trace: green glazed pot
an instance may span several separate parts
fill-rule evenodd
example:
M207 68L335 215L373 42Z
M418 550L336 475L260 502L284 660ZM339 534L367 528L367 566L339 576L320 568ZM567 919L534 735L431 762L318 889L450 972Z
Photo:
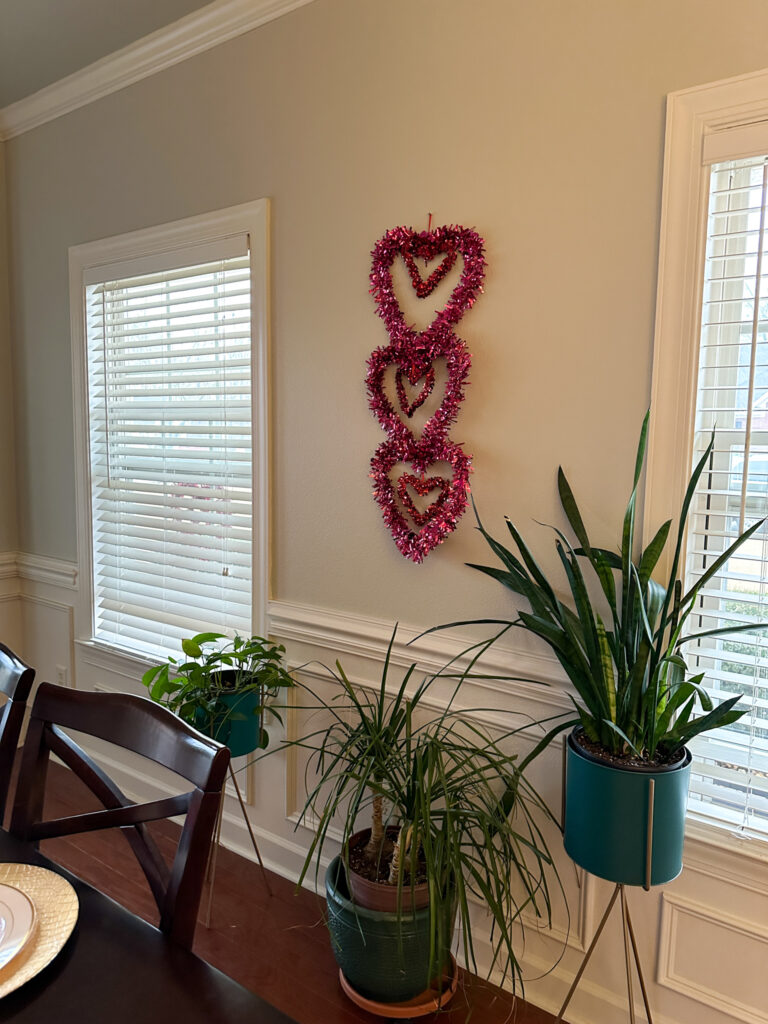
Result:
M262 715L256 711L262 701L259 689L242 693L221 693L218 697L219 704L226 706L227 711L215 715L213 719L202 709L197 709L194 724L199 731L228 747L233 758L250 754L259 747L262 727Z
M348 982L364 998L384 1003L395 1003L409 1000L422 993L430 984L429 907L400 914L374 910L358 906L351 902L344 868L340 857L335 857L326 871L326 888L329 928L334 955ZM453 917L450 923L450 933L444 943L444 963L448 960L453 924Z
M573 732L568 738L567 749L564 840L566 852L580 866L592 874L611 881L631 885L662 884L675 878L682 869L685 817L690 773L691 755L687 748L677 764L662 768L633 768L617 767L599 760L582 749L575 741ZM650 784L653 779L653 821L650 847L648 840Z

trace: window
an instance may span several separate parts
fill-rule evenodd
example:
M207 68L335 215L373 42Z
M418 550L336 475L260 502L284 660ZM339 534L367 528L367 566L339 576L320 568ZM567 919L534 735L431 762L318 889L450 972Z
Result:
M678 504L693 463L699 460L715 429L716 442L693 502L686 541L686 574L689 587L744 529L768 514L768 74L762 73L673 95L669 100L649 467L645 523L649 532ZM748 712L740 721L695 739L689 810L697 817L732 827L744 836L768 838L768 629L703 639L687 651L689 664L705 674L705 683L716 702L739 693ZM701 593L690 622L697 632L740 622L768 621L768 528L762 527L729 561Z
M206 630L245 634L263 631L265 576L263 541L266 502L264 369L266 344L265 287L265 203L258 203L70 250L74 348L79 388L76 397L79 463L81 578L86 576L87 606L82 613L88 640L150 657L178 652L180 638Z

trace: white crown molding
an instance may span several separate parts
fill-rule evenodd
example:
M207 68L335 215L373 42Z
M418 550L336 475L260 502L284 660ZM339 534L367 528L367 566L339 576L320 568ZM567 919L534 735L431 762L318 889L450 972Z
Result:
M58 559L22 553L18 553L15 557L18 577L22 580L52 585L72 590L77 589L78 568L75 563Z
M214 0L201 9L187 16L0 110L0 142L24 133L238 36L310 3L315 0Z

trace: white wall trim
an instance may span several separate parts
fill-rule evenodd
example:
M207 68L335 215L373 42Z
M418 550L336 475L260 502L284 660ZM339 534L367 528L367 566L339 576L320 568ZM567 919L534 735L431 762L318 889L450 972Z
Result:
M268 501L269 427L267 365L269 341L269 202L266 198L69 248L70 329L73 373L72 377L75 438L76 515L80 573L78 590L76 640L88 640L93 636L92 577L92 520L90 466L88 368L85 305L85 282L109 279L109 273L129 274L143 272L145 260L159 255L174 254L191 246L201 246L247 232L250 239L251 290L251 337L253 353L251 362L253 483L252 600L252 630L261 636L265 632L268 588L269 505ZM178 255L180 267L184 265L184 255Z
M686 916L735 934L741 937L747 936L757 943L768 947L768 928L725 913L720 909L709 907L702 903L679 896L664 893L662 897L657 982L661 985L720 1011L745 1024L768 1024L768 1012L764 1006L753 1005L736 999L729 998L716 988L701 983L680 973L675 965L675 953L680 947L678 928L681 917Z
M17 553L10 551L8 552L0 552L0 579L16 579L18 575Z
M204 7L56 82L0 110L0 141L14 137L73 111L308 4L314 0L215 0Z
M22 553L18 553L15 557L19 579L40 583L48 584L72 590L77 590L78 568L75 563L59 559Z
M705 223L709 174L703 158L705 140L734 128L768 120L768 69L754 73L672 93L668 97L662 198L656 322L655 327L648 463L643 523L646 544L664 520L678 513L691 471L701 308L702 272L706 234Z
M288 602L272 600L267 607L270 632L282 639L289 639L326 648L338 655L350 654L381 662L387 650L394 624L390 621ZM507 694L512 693L552 707L552 714L571 711L572 707L566 695L567 680L557 660L547 653L522 652L501 644L492 646L476 669L489 678L472 682L479 687ZM473 640L457 631L432 633L419 639L420 629L400 623L392 653L392 662L401 666L417 662L421 669L436 672L454 658L458 658ZM466 659L459 659L457 666L466 665Z

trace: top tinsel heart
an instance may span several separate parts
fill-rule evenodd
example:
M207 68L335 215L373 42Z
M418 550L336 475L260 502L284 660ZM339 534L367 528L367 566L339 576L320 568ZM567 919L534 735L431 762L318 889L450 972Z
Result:
M370 290L378 306L378 314L385 322L391 340L396 346L404 333L410 331L394 291L391 269L397 255L402 256L411 274L411 280L419 297L426 297L452 266L457 252L463 257L463 267L459 280L446 304L423 334L427 334L432 330L455 325L473 304L482 287L485 269L483 240L474 230L450 225L419 233L408 227L397 227L389 230L376 244L372 253L371 286ZM427 281L422 281L413 263L414 256L429 261L441 255L445 258ZM417 277L411 270L413 265Z

